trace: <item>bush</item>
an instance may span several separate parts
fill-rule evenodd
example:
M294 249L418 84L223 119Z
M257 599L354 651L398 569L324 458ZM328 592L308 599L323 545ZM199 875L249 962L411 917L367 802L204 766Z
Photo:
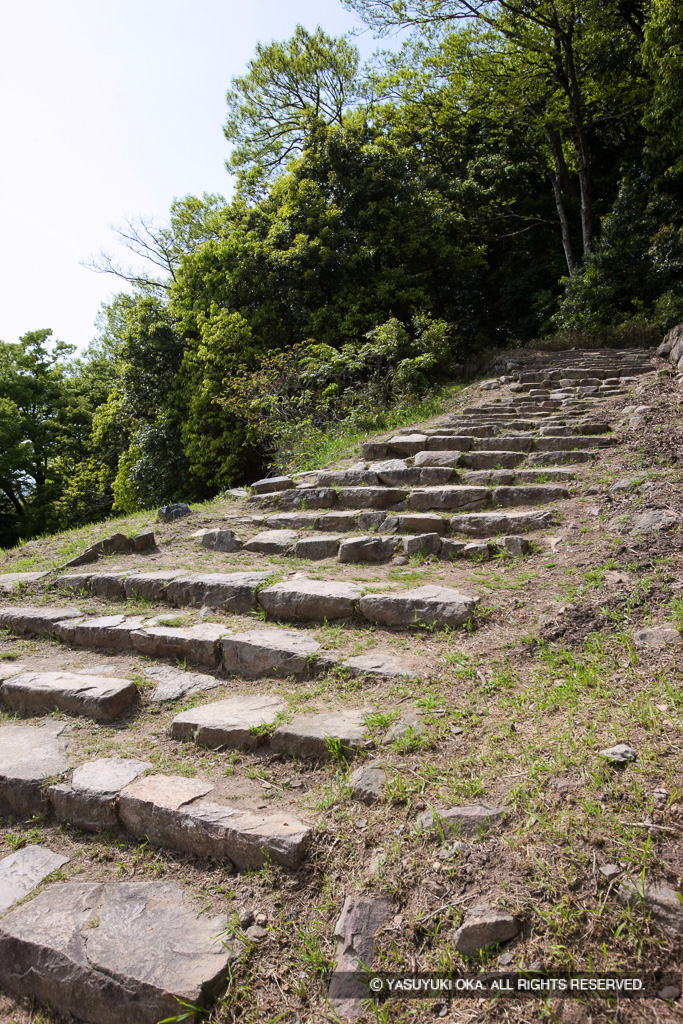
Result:
M431 388L434 381L446 377L455 357L451 331L446 323L422 316L414 318L411 331L394 318L367 333L365 342L358 345L346 344L340 349L310 342L285 350L272 351L260 359L255 370L241 370L225 382L225 390L219 401L225 412L246 424L248 441L261 449L268 461L282 469L289 469L301 459L301 453L317 445L321 436L344 423L343 433L353 432L354 428L379 429L378 419L385 420L388 409L409 405Z

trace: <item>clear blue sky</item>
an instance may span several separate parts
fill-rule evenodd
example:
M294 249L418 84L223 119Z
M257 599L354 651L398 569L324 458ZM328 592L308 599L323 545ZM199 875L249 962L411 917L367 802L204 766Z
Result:
M115 278L93 273L78 264L103 248L114 249L112 227L128 215L148 214L163 221L173 197L206 191L230 195L230 178L224 166L229 147L221 131L226 115L225 96L231 77L242 72L258 41L289 38L298 22L311 29L320 24L331 34L342 34L356 24L336 0L183 0L25 0L5 6L0 44L0 127L3 155L0 167L0 340L13 341L27 331L50 326L58 338L82 347L95 335L94 321L100 305L122 287ZM369 56L377 45L367 32L360 40L362 55Z

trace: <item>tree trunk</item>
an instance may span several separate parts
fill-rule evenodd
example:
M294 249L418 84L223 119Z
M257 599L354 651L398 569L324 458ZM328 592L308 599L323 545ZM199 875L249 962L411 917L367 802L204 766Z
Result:
M557 211L561 229L562 241L566 261L570 277L575 273L575 263L573 254L570 234L569 223L562 193L562 183L568 176L560 139L558 133L551 127L545 124L544 129L553 156L554 170L551 176Z

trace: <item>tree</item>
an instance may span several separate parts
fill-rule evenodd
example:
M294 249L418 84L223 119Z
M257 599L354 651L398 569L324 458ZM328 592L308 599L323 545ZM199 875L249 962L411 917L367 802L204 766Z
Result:
M54 502L61 492L64 465L82 455L90 421L88 401L70 379L65 359L75 351L73 347L59 341L51 342L52 330L45 329L26 333L16 344L0 343L0 537L5 545L55 526Z
M141 216L127 219L124 225L116 229L120 245L156 268L155 274L146 273L143 269L123 265L109 252L104 250L82 265L98 273L110 273L145 292L162 297L171 289L182 256L195 252L209 239L217 237L226 203L221 195L205 193L201 198L190 195L174 200L171 206L169 224L165 226L158 225L152 218Z
M570 192L566 143L569 147L579 191L582 255L590 254L595 234L595 211L594 176L590 138L596 120L606 114L604 100L610 108L609 117L624 116L638 103L629 75L634 70L631 61L617 84L611 80L616 66L610 55L622 50L628 37L635 53L642 42L646 0L621 2L603 0L541 0L421 0L342 0L343 4L357 13L369 24L382 32L394 26L410 26L447 31L461 20L485 26L499 39L496 58L511 57L518 63L517 84L525 89L529 113L534 111L540 120L554 166L553 187L570 274L575 269L564 195ZM626 101L616 110L614 100L620 95L619 87L625 90Z
M225 136L234 146L227 167L240 175L243 185L262 186L290 161L301 154L308 134L314 124L343 125L346 112L358 97L358 50L345 39L329 37L319 26L313 34L298 24L293 37L284 43L257 44L256 55L249 63L248 74L232 79L232 88L227 94L228 116L224 130Z

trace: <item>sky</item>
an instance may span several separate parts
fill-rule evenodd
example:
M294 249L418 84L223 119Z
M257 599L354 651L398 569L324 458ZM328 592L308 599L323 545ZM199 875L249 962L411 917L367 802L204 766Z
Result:
M233 76L243 73L258 41L289 38L298 22L313 30L318 23L330 34L342 34L358 24L336 0L61 0L25 0L5 6L0 41L0 133L3 154L0 163L0 339L11 343L30 330L52 328L55 337L83 348L96 335L95 320L100 306L125 286L117 279L80 266L104 248L116 253L115 227L127 217L143 214L164 223L172 198L205 192L231 194L231 179L224 164L230 150L221 130L226 117L225 94ZM367 31L358 41L364 58L378 46Z

